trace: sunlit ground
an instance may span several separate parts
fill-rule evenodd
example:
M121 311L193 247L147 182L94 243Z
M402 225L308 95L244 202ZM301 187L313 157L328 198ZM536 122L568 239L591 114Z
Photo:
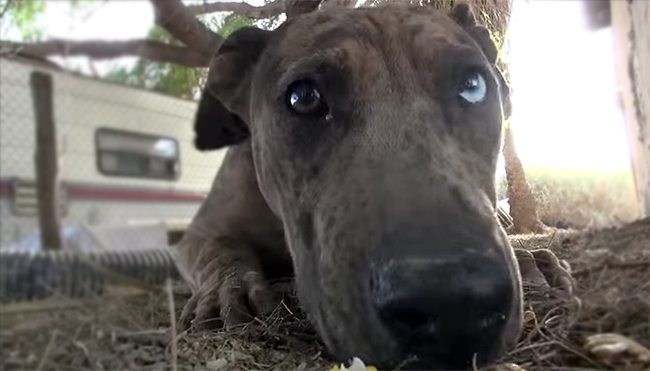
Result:
M574 1L515 0L510 33L509 58L513 88L514 115L512 119L515 126L518 151L524 164L539 167L589 169L601 171L629 171L630 167L626 136L621 112L617 104L616 86L610 33L607 29L592 34L584 30L579 4ZM84 12L71 12L66 2L47 2L47 13L45 21L48 36L73 39L121 39L144 38L153 23L153 12L148 1L101 2ZM101 74L109 70L111 65L135 62L135 58L124 58L110 62L94 62L94 69ZM63 63L90 73L90 63L81 57Z

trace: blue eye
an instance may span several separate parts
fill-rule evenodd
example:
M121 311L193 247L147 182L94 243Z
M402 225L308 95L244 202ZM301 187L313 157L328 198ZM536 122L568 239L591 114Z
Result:
M459 96L469 103L472 104L476 104L481 102L485 100L487 93L487 86L484 78L481 74L476 72L472 72L466 76L464 80L461 84L459 88Z

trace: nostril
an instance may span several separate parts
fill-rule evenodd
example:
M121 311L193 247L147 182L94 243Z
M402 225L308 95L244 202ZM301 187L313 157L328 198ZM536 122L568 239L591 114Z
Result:
M497 327L500 325L504 324L506 321L506 317L503 313L499 313L497 314L486 316L484 317L480 320L478 325L480 329L484 329L486 330Z
M390 323L392 327L402 333L412 334L417 332L421 335L430 334L434 332L436 328L435 324L435 320L430 313L425 313L418 309L413 307L406 307L397 304L391 305L387 305L380 309L379 314L380 318L387 323Z
M392 320L407 326L411 328L417 328L423 325L428 321L427 317L423 314L414 309L410 308L406 308L398 309L390 308L384 311L384 317L391 318Z

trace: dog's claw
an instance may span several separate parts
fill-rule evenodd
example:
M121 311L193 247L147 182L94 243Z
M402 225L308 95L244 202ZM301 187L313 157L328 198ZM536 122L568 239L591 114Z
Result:
M243 324L251 321L256 317L263 317L269 314L273 308L273 294L267 282L259 272L240 269L230 269L227 274L220 274L216 272L210 276L192 296L186 304L179 319L179 326L183 331L192 328L200 331L215 329L223 325L227 328Z
M553 252L547 249L526 250L520 249L515 249L515 255L518 262L523 285L527 287L548 288L553 288L559 298L567 300L577 299L575 296L576 284L571 274L571 266L564 260L558 259Z
M587 338L585 344L585 349L597 357L603 362L611 366L623 366L627 369L643 369L650 366L650 350L637 342L622 335L611 333L593 335Z

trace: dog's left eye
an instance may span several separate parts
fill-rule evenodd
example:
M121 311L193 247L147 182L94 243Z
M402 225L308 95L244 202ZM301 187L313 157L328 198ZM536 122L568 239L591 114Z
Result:
M315 115L324 113L327 109L327 107L322 96L316 87L315 84L307 80L302 80L292 83L288 88L286 96L288 106L293 111L302 115Z
M464 79L460 85L458 95L466 101L471 104L476 104L481 102L485 100L487 93L487 87L485 79L481 73L475 72L471 72L464 77Z

